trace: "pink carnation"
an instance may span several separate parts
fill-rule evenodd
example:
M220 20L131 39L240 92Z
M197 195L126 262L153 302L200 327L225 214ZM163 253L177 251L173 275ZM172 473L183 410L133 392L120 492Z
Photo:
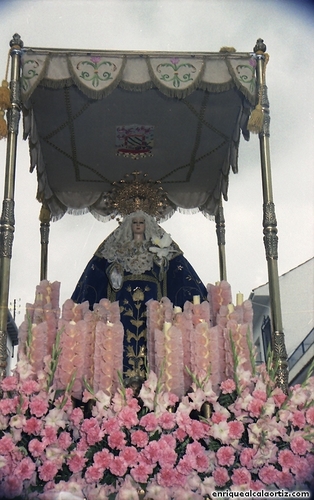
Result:
M291 450L285 449L280 451L279 452L278 457L278 461L281 466L288 469L293 468L295 465L295 457Z
M165 467L161 469L161 471L157 474L157 478L158 484L159 484L164 487L170 487L174 485L174 481L175 473L174 469L169 467Z
M276 405L280 408L286 399L287 397L285 393L278 387L273 390L272 394L271 394L273 398Z
M107 469L113 459L113 457L107 449L104 449L94 454L94 463L95 465L103 470Z
M236 388L236 387L235 383L233 379L228 379L226 380L221 382L220 387L222 391L223 394L229 394L233 392Z
M295 484L295 482L292 474L288 471L278 471L278 477L276 483L279 488L290 489L294 488Z
M65 431L62 431L58 438L58 443L60 447L64 450L66 450L70 447L72 443L72 439L70 433Z
M120 457L124 459L128 466L135 466L136 463L139 455L138 452L135 447L131 446L126 446L120 453Z
M139 448L143 448L147 445L148 441L148 434L145 432L141 430L135 430L131 435L131 443Z
M32 417L28 419L23 426L23 430L26 434L33 435L38 435L41 433L42 427L42 422L38 419L34 417Z
M232 439L240 439L244 431L244 426L242 422L238 421L234 420L236 421L230 421L228 422L229 432L229 437Z
M249 471L245 468L244 467L236 469L235 469L232 474L232 480L234 485L237 486L245 485L249 485L251 480L251 475Z
M73 424L78 427L83 419L84 419L84 415L82 410L80 409L82 408L74 408L70 415L70 419Z
M30 402L29 407L32 414L34 415L38 418L42 417L47 411L48 409L48 403L40 397L38 396L39 397L34 397Z
M0 453L1 455L5 455L13 451L15 446L11 436L3 436L0 440Z
M26 457L21 460L18 464L15 470L15 475L19 477L22 481L31 479L36 467L35 463L32 461L30 457Z
M148 413L142 417L140 421L140 425L144 427L147 432L151 432L156 430L158 426L158 421L154 413Z
M85 473L85 479L87 483L99 483L100 480L103 476L103 470L95 465L91 465L93 466L88 467Z
M42 431L41 434L43 438L43 442L48 446L57 442L57 429L54 427L50 426L46 426Z
M8 398L2 399L0 401L0 413L4 415L7 415L11 413L16 413L16 410L18 405L18 401L16 397L12 399Z
M260 478L264 483L266 485L273 485L275 484L278 477L278 475L279 471L272 465L264 465L260 470L258 474Z
M240 455L240 462L242 466L248 468L246 469L251 469L253 466L253 458L257 451L252 448L243 448Z
M58 468L55 462L54 462L47 460L42 465L38 467L39 475L40 479L47 482L48 481L53 480L56 475L58 471Z
M37 439L33 439L29 442L28 447L29 451L32 455L35 458L39 457L43 452L45 448L45 444Z
M213 473L213 476L218 487L219 486L225 486L225 485L229 480L228 470L223 467L216 467Z
M225 466L229 466L233 465L235 458L235 454L234 456L235 450L230 446L223 446L218 449L216 455L219 465Z
M148 479L148 477L153 471L153 467L150 465L145 464L141 463L142 464L139 464L131 470L131 474L135 481L139 483L147 483Z
M175 414L167 411L163 413L160 415L158 422L161 427L166 430L171 430L175 425Z
M67 463L69 467L69 468L74 474L80 472L83 468L84 467L87 460L87 459L82 456L78 453L74 453L68 460Z
M89 418L91 419L85 419L82 424L81 429L85 434L86 432L86 438L87 442L89 445L93 445L100 441L103 437L104 435L104 431L100 429L98 421L94 418Z
M40 388L39 383L34 380L26 380L22 382L21 392L27 395L29 395L39 392Z
M1 389L4 391L12 391L16 389L17 388L18 380L15 376L9 376L5 378L4 378L1 383Z
M250 401L248 405L248 410L250 414L251 415L255 417L259 417L261 413L262 409L264 405L264 401L261 399L259 399L255 398Z
M122 409L118 415L118 419L120 423L120 425L126 427L127 429L131 429L134 426L138 424L138 418L136 410L127 406L123 408Z
M305 455L308 450L309 452L309 443L301 436L296 436L291 440L290 445L292 452L298 455Z
M108 437L108 443L111 448L115 449L122 449L125 445L125 436L124 432L120 431L115 431L110 435Z
M303 429L304 426L306 422L304 412L300 411L301 410L297 410L293 413L292 420L293 425L301 429Z
M126 473L128 467L126 463L122 457L116 456L111 462L110 467L109 467L111 472L113 475L123 477Z
M19 477L14 475L10 475L5 478L3 483L0 484L0 498L10 498L12 499L20 497L22 493L23 488L23 484Z

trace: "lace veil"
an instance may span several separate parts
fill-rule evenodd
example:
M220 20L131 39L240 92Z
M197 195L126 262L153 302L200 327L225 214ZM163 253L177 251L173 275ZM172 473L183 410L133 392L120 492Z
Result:
M154 261L155 254L148 250L152 245L151 237L155 237L162 238L165 232L158 224L153 217L142 211L136 211L126 216L120 226L109 235L101 244L96 251L95 255L106 259L110 262L114 262L122 266L125 271L137 274L141 274L152 269ZM132 225L132 221L136 217L143 217L145 221L145 234L144 240L140 242L133 240ZM171 245L172 252L171 257L182 253L176 243L172 242Z

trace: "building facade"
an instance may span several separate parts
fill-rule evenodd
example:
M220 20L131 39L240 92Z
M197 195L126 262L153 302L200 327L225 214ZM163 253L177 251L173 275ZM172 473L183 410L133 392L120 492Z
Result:
M289 385L300 383L305 379L309 367L314 358L314 257L279 277L283 327L288 358L289 370ZM253 326L253 334L254 342L257 352L257 362L264 362L267 357L267 352L271 342L271 317L268 282L253 290L250 296L253 306L254 315Z

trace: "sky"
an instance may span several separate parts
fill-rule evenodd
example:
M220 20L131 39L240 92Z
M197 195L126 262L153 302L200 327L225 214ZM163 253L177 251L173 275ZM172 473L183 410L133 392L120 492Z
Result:
M314 147L313 134L314 130L313 65L311 59L311 49L314 37L314 8L312 2L276 0L113 0L0 0L0 80L4 79L9 43L14 33L19 33L25 46L82 49L148 50L167 51L173 54L177 51L203 51L218 52L222 46L234 46L238 52L251 52L258 38L264 39L270 56L266 77L271 116L270 139L270 152L274 200L278 224L279 250L278 268L280 274L285 273L314 256ZM262 229L262 194L259 141L254 134L248 142L241 140L239 156L239 174L230 174L228 201L224 205L226 224L226 249L227 277L234 295L241 291L247 299L252 290L268 281ZM35 288L39 281L40 265L39 204L36 200L36 174L29 172L28 144L23 139L21 119L17 152L15 199L15 230L10 278L10 305L17 300L17 325L23 320L26 302L34 302ZM65 215L61 220L51 224L49 251L48 280L61 282L60 304L70 297L85 266L102 240L118 225L114 220L103 224L88 214L82 216ZM218 251L214 222L205 218L201 213L190 215L176 213L163 227L179 245L205 284L219 281ZM0 143L0 193L3 198L6 151L6 143L3 139Z

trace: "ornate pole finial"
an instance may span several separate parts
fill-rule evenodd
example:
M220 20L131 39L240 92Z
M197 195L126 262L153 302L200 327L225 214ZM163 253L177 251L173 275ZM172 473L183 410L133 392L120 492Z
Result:
M19 34L15 33L13 36L11 41L10 42L10 46L12 49L15 48L23 48L24 44Z
M264 54L266 51L266 46L263 39L259 38L257 41L255 46L253 50L256 54Z

